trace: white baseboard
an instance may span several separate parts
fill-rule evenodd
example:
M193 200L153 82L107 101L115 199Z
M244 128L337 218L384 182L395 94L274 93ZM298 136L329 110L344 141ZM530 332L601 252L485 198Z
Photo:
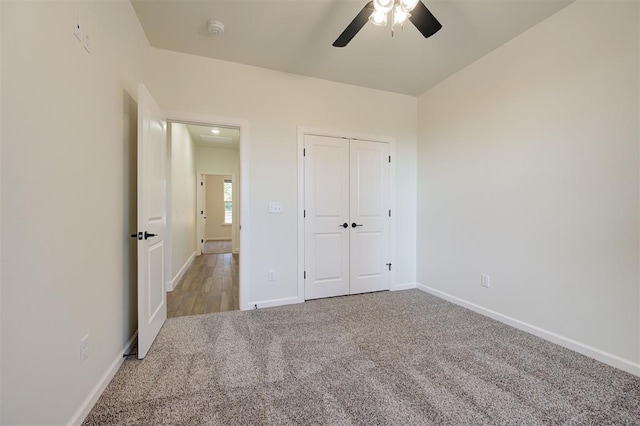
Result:
M205 241L232 241L232 238L228 237L207 237L206 236Z
M194 251L189 258L171 281L167 281L166 291L173 291L188 269L190 267L196 256L197 252Z
M397 284L391 287L390 290L391 291L398 291L402 290L415 289L416 287L416 283L414 282L410 282L412 283L407 283Z
M634 362L609 353L569 338L502 314L433 288L428 286L417 283L416 287L420 290L449 301L460 306L464 307L491 318L554 343L614 367L625 371L640 377L640 364Z
M249 302L244 310L249 310L257 308L264 308L280 306L301 303L305 301L297 297L288 297L290 298L274 299L270 300Z
M137 336L137 331L136 331L117 356L82 403L73 415L67 424L68 425L81 425L97 401L124 361L123 355L130 351Z

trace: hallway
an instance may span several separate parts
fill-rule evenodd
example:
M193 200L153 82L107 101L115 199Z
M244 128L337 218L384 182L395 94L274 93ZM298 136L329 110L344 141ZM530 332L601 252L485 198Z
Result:
M167 317L173 317L186 316L236 310L239 310L239 301L238 270L239 254L224 253L226 254L214 254L197 256L193 263L173 291L167 293Z

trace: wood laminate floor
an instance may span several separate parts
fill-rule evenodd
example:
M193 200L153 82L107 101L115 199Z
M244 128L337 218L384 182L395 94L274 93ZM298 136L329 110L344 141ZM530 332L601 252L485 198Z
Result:
M238 271L239 255L228 253L223 254L212 254L197 256L191 266L173 291L167 293L167 317L175 317L212 313L235 310L239 310L238 281Z

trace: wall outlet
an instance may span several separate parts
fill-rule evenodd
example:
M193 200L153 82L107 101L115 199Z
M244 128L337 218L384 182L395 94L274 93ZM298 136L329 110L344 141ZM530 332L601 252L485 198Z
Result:
M486 274L482 274L481 277L481 286L487 288L491 287L490 286L490 276Z
M87 334L81 339L80 344L80 358L81 364L85 362L89 356L89 335Z
M274 270L269 270L268 273L268 281L275 281L276 279L276 271Z

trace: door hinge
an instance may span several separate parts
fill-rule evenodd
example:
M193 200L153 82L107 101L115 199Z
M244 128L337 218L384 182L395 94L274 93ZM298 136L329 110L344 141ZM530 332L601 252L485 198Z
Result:
M392 263L387 263L386 265L388 266L388 270L391 271Z
M201 239L201 243L204 243L204 241L205 240Z
M391 163L391 156L389 156L388 159L389 163Z
M303 210L303 218L306 218L306 210Z
M200 182L201 186L203 186L203 182Z
M307 149L303 148L303 156L306 156L306 150Z
M306 271L304 271L304 279L306 279Z
M201 215L203 215L204 214L202 210L201 211Z
M391 217L391 209L389 209L388 214L389 217Z

